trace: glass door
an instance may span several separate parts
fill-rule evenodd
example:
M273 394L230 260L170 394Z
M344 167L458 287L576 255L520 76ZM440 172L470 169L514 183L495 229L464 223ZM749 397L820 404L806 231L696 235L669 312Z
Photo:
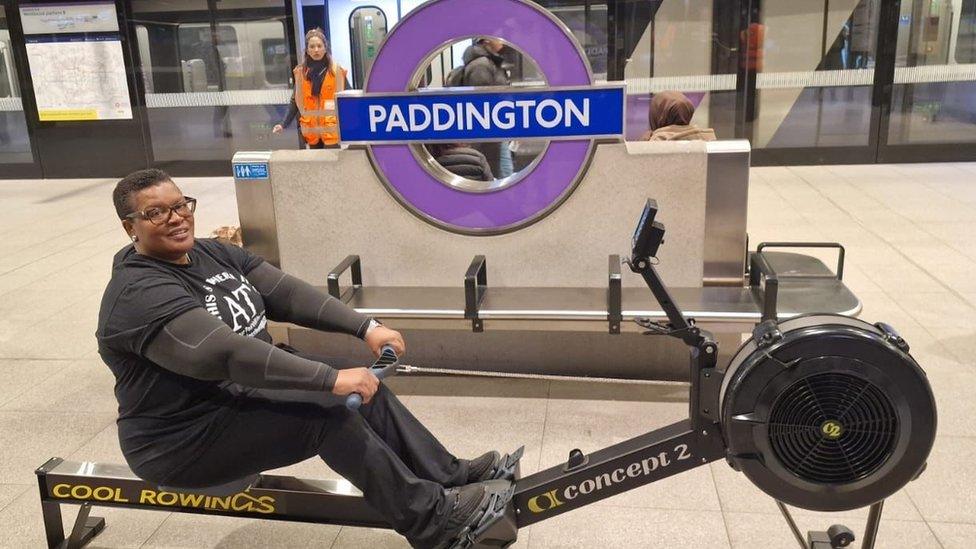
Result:
M976 156L976 0L903 0L892 26L894 66L890 98L890 110L886 128L882 129L885 142L879 153L879 161L959 159L961 155Z
M737 137L735 123L737 89L741 83L738 77L739 57L736 47L741 30L738 10L728 2L709 0L675 0L655 3L646 14L645 28L612 30L611 34L636 36L632 44L622 44L626 58L623 73L627 86L627 140L648 139L652 128L651 101L655 94L666 91L682 92L695 108L690 123L699 127L712 129L718 139L733 139Z
M130 24L138 57L137 65L144 87L148 132L151 139L151 163L175 174L222 175L230 174L230 160L235 152L241 150L296 149L300 146L296 123L292 120L289 131L274 135L272 128L284 119L293 95L290 80L295 63L289 3L278 0L131 0Z
M366 77L379 50L379 46L388 32L386 15L381 8L371 6L355 8L349 18L349 31L351 42L352 66L352 87L361 89L365 83Z
M547 9L568 27L579 42L584 51L596 80L607 80L608 41L607 26L608 14L608 6L606 1L583 0L575 3L568 2L554 3Z
M976 159L976 0L822 0L801 3L769 0L751 2L749 38L742 49L756 48L757 54L744 56L754 60L756 74L747 87L743 135L753 141L755 164L859 163L955 160Z
M8 3L13 39L8 49L21 67L19 83L8 78L8 86L18 88L23 104L23 116L33 141L33 148L44 178L120 176L147 165L128 37L124 24L123 5L112 0L94 0L90 2L73 2L32 0ZM19 133L17 149L25 153L23 132ZM7 123L19 124L19 115L15 114ZM17 99L8 102L13 109Z
M36 177L40 175L40 167L36 163L21 96L21 88L16 59L14 53L9 22L4 5L0 5L0 171L6 177Z
M878 117L874 107L874 97L882 0L817 0L806 2L768 1L756 3L746 35L740 42L740 49L747 52L749 87L744 129L745 136L752 140L755 160L761 164L817 163L828 162L873 162L876 150Z

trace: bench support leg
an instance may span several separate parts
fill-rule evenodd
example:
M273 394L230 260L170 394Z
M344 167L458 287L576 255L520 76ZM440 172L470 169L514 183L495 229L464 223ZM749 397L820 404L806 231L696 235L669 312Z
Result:
M105 528L105 524L104 517L90 517L90 512L92 507L90 503L85 503L80 508L66 546L65 549L79 549L83 547Z
M42 500L41 505L46 537L49 549L54 549L62 546L64 539L64 533L61 513L60 504Z
M83 503L80 508L69 537L65 540L60 504L54 502L42 501L42 513L47 541L49 549L79 549L83 547L105 528L104 517L90 517L91 503Z

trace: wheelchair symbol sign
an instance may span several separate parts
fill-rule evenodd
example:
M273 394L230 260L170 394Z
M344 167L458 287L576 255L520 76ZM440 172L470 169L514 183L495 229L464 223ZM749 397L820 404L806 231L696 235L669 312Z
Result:
M262 179L268 179L268 164L264 163L236 163L233 165L234 173L234 177L237 179L253 180Z

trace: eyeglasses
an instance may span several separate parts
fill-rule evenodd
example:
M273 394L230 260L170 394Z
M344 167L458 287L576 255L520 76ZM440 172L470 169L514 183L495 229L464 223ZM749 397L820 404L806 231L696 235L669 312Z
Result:
M192 216L196 208L197 199L189 197L184 197L184 200L171 206L153 207L142 211L134 212L126 216L127 220L138 217L146 220L155 225L162 225L168 222L171 218L173 211L183 218L188 218Z

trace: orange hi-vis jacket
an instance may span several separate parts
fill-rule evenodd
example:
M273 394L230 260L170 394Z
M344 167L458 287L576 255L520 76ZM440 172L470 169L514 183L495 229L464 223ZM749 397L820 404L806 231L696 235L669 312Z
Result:
M750 24L747 31L740 32L740 64L744 66L747 70L763 72L764 53L765 25L755 22Z
M324 77L319 96L313 96L312 91L312 83L306 72L306 77L296 80L295 91L295 102L300 111L299 123L303 137L309 145L316 145L321 141L328 145L336 145L339 141L339 132L337 112L335 102L336 94L344 89L347 71L334 62Z

